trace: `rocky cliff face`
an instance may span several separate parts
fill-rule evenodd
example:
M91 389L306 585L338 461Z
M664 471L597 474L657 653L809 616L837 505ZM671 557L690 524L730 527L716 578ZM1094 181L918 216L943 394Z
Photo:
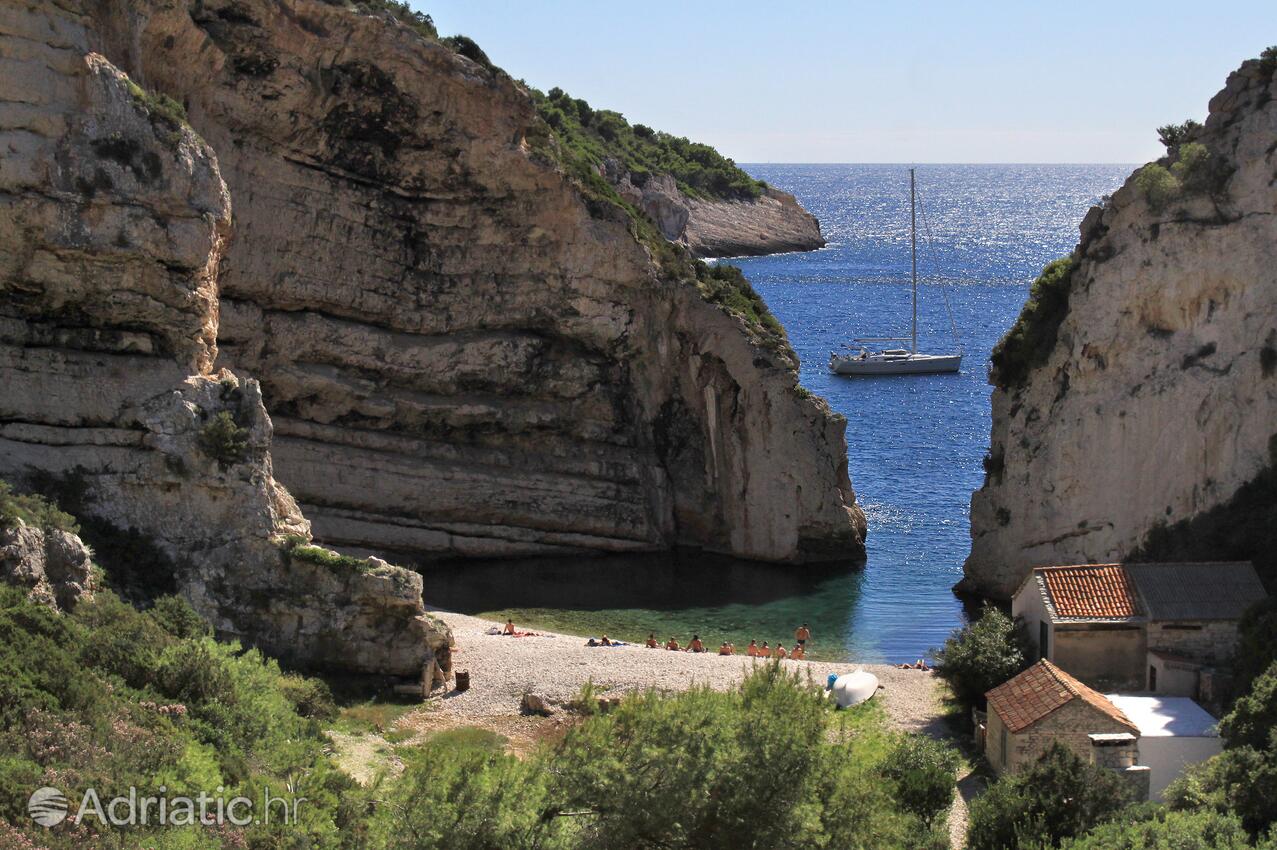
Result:
M145 541L145 553L222 635L244 638L279 656L305 663L392 673L416 674L448 637L421 606L419 577L404 570L371 568L333 576L323 566L294 559L279 543L284 535L309 536L309 526L286 490L275 481L269 452L272 430L257 383L214 368L219 312L218 269L231 229L229 196L211 149L181 121L174 107L149 96L94 48L100 44L98 22L67 4L7 4L0 9L0 373L0 477L57 491L66 506L105 532L110 541ZM121 569L135 568L138 552L117 561ZM47 579L51 541L41 546Z
M1237 509L1237 496L1277 460L1277 89L1271 62L1246 62L1214 99L1204 128L1189 135L1159 167L1133 176L1105 205L1086 215L1054 346L1017 381L994 373L993 426L986 484L972 499L972 549L962 587L1007 598L1031 565L1116 560L1137 553L1170 527Z
M354 550L392 552L400 559L650 550L683 544L776 561L858 557L864 526L846 471L844 420L797 391L791 352L761 344L740 314L707 302L692 283L664 273L621 210L589 200L559 171L531 101L515 83L386 18L362 15L315 0L204 0L197 2L94 4L94 25L104 50L140 82L184 101L192 124L216 151L237 212L233 236L221 257L217 363L255 375L274 422L273 465L325 542Z
M60 610L71 610L83 598L91 598L97 583L91 552L78 536L67 531L56 529L46 530L20 521L14 525L0 529L0 581L30 589L30 599Z
M821 248L825 245L818 220L799 205L794 196L769 186L759 198L752 200L709 200L690 197L681 193L672 175L660 174L649 177L639 187L632 182L632 175L614 160L607 160L601 173L624 198L643 210L653 221L667 240L685 245L695 257L723 257L761 255Z

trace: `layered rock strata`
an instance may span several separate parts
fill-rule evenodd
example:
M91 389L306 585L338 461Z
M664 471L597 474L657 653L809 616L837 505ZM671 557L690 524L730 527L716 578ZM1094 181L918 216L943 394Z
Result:
M419 577L403 569L371 567L339 574L320 564L298 561L279 543L289 534L308 540L310 529L289 493L275 481L269 452L272 430L257 383L214 368L219 311L217 272L230 232L230 201L212 150L182 121L176 107L148 94L93 48L100 43L95 21L50 3L0 7L0 371L0 477L58 492L84 518L116 535L144 540L176 586L224 637L238 637L300 664L415 675L449 639L443 626L423 612Z
M219 363L257 376L275 424L274 466L325 542L356 551L394 552L397 560L651 550L685 544L775 562L861 557L864 526L846 470L844 420L797 389L791 351L762 344L742 315L707 302L693 283L664 273L622 210L585 198L555 163L554 146L523 88L394 21L311 0L205 0L199 3L98 4L94 17L105 50L145 85L183 100L192 124L215 149L236 207L235 234L220 262Z
M1277 90L1271 61L1245 63L1211 102L1205 126L1180 144L1165 176L1157 169L1133 177L1102 207L1093 208L1082 223L1065 315L1050 354L1019 383L994 390L991 448L986 484L971 499L972 546L963 587L996 597L1008 598L1032 564L1117 561L1138 552L1152 533L1229 504L1243 486L1277 461L1277 148Z
M666 239L686 246L694 256L704 258L760 255L819 249L826 244L817 219L803 208L791 194L769 185L758 199L716 200L690 197L682 193L671 174L655 174L643 180L641 186L634 183L631 175L617 160L607 160L600 171L625 199L639 208L651 218Z

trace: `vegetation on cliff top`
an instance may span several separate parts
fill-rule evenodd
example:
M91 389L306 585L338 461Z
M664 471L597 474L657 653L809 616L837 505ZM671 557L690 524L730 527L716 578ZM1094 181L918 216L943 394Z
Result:
M556 135L563 149L574 159L586 160L597 170L607 158L616 160L629 172L631 181L641 188L652 176L664 173L672 174L681 192L691 197L714 199L755 199L761 195L765 184L752 178L712 147L656 130L641 124L631 125L620 112L593 109L584 99L573 98L557 87L545 94L530 88L539 113Z
M1047 265L1031 287L1029 297L1016 322L994 347L991 357L992 368L991 379L998 388L1008 390L1023 385L1030 371L1045 363L1055 345L1059 328L1067 312L1072 278L1077 263L1070 257L1055 260Z

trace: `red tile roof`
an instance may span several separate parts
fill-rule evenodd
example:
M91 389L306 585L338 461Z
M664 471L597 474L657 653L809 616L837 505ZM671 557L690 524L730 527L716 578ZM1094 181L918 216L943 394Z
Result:
M1128 618L1143 614L1134 585L1124 568L1117 564L1044 567L1036 570L1043 580L1057 616L1064 618Z
M1095 709L1138 734L1138 729L1121 710L1105 697L1074 678L1047 660L1042 660L986 694L989 710L996 713L1011 733L1022 731L1073 700L1081 699Z

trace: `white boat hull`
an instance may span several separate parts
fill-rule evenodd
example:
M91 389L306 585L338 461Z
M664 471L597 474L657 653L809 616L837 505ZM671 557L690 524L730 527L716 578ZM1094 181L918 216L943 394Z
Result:
M962 355L940 355L912 354L901 356L889 356L871 355L864 357L857 355L834 355L830 358L830 370L839 375L882 375L952 373L959 371Z
M831 694L837 705L841 708L845 708L856 705L869 699L875 695L880 681L874 674L859 669L852 673L839 676L835 681L831 689Z

